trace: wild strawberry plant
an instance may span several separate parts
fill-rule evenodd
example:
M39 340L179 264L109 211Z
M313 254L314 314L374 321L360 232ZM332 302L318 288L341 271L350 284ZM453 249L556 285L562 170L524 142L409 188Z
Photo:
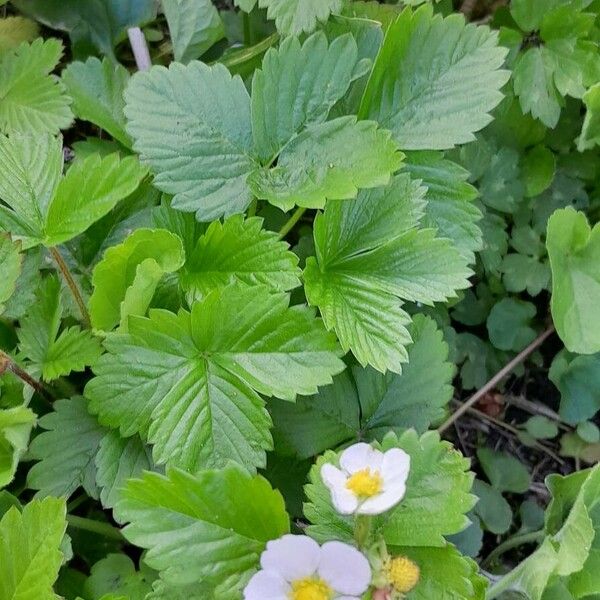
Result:
M600 384L600 234L597 221L600 126L600 2L593 0L432 1L368 2L345 0L123 0L11 0L0 26L0 600L190 600L395 600L592 599L600 595L598 540L600 493L598 403Z

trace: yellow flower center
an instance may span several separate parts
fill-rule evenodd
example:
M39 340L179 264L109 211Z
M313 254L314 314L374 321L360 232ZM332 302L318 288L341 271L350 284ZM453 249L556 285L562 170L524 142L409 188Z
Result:
M321 579L315 578L306 578L292 582L292 587L291 600L331 600L333 596L333 591L327 583Z
M401 593L408 593L417 585L420 575L420 571L418 566L408 558L403 556L398 556L387 561L385 568L386 577L395 590Z
M346 482L346 488L352 491L357 496L361 498L369 498L378 494L383 490L383 480L378 471L371 472L368 467L353 474Z

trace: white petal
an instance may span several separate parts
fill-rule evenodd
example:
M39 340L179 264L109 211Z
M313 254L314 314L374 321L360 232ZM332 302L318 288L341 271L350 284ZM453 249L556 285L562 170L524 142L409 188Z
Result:
M400 482L405 483L408 477L410 470L410 456L404 451L398 448L394 448L385 452L384 455L381 468L381 474L384 481L384 488L388 482Z
M386 489L381 493L366 500L361 504L359 506L356 511L357 514L376 515L387 511L399 503L405 495L406 488L404 483L399 482Z
M363 469L368 468L372 470L380 470L383 459L383 453L371 447L369 444L361 442L353 445L344 450L340 457L340 467L349 474L352 474Z
M331 541L325 543L321 548L321 559L318 571L321 578L337 593L354 596L361 596L367 589L371 580L371 571L369 563L365 556L354 547L337 541Z
M288 600L291 588L289 584L277 573L269 571L261 570L252 577L244 590L244 600Z
M285 581L289 582L311 576L315 573L318 567L320 555L320 547L313 539L307 536L287 534L278 539L269 541L265 550L261 556L261 565L263 569L279 574Z
M358 504L358 499L350 490L346 488L347 479L347 475L339 469L330 463L326 463L321 469L321 478L330 491L332 497L332 501L336 510L342 514L351 514L356 511Z

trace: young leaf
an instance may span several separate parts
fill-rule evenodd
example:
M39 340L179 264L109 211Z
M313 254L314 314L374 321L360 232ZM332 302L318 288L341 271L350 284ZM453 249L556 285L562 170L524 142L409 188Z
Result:
M39 461L30 468L27 478L28 488L38 490L36 497L53 496L62 496L67 498L81 485L88 495L94 498L98 497L95 459L100 443L106 434L106 429L100 426L96 418L89 414L86 400L78 396L68 400L59 400L54 403L54 411L40 418L39 424L45 431L34 438L30 446L29 455Z
M83 232L95 222L108 213L118 202L134 192L146 175L146 169L141 166L135 157L120 158L119 154L115 153L102 158L96 154L82 161L75 162L57 186L55 195L48 208L45 230L46 236L44 243L48 246L54 246L69 240Z
M232 76L223 65L218 64L210 67L197 61L185 66L173 62L169 69L154 66L149 72L135 74L125 93L126 105L125 111L128 121L127 131L134 138L134 147L156 175L154 183L159 189L174 195L172 206L180 210L195 212L200 221L210 221L222 216L242 212L250 203L251 195L246 183L247 176L256 166L251 154L252 142L250 100L241 78Z
M62 54L63 47L60 41L55 39L42 40L40 37L31 44L23 43L19 47L4 54L0 58L0 130L5 133L18 131L39 134L48 132L54 134L70 125L73 117L69 106L71 101L64 93L64 87L56 77L49 74L56 66Z
M497 34L484 27L466 23L462 15L454 14L446 18L433 14L432 6L428 4L416 10L407 7L389 29L368 83L359 112L360 117L376 120L384 127L392 130L395 139L402 149L445 149L474 140L473 133L480 130L492 120L489 112L503 99L499 89L508 81L509 71L500 70L507 53L507 49L497 46Z
M354 198L360 188L372 188L387 184L392 174L400 167L403 157L387 131L377 128L377 124L371 121L357 121L355 116L345 116L330 121L310 125L284 147L274 168L264 168L254 171L247 180L253 192L258 198L265 199L285 211L296 205L311 208L323 208L327 199L343 199Z
M329 44L324 33L319 32L308 38L302 45L296 37L286 38L277 49L270 49L264 57L261 69L256 70L252 82L252 113L253 135L257 154L264 161L270 161L292 137L308 124L324 122L332 107L347 91L353 79L358 58L358 49L355 39L349 34L338 37Z
M244 220L240 215L234 215L223 222L215 221L208 228L206 232L198 241L193 251L188 257L181 275L181 281L190 303L195 299L200 299L215 289L225 286L237 280L247 284L266 284L275 291L287 291L299 286L301 271L298 266L298 257L290 251L287 243L278 240L278 234L262 228L263 219L253 217Z
M90 317L94 328L108 331L120 324L120 331L127 331L127 318L132 314L145 315L158 285L164 274L176 271L183 265L185 258L182 242L177 236L163 229L137 229L121 244L108 248L102 260L95 266L92 278L94 289L89 301Z
M205 582L217 584L229 577L241 578L257 566L260 554L269 540L279 537L289 531L289 522L281 495L272 489L265 479L258 476L252 477L236 466L230 465L221 470L205 471L193 475L171 468L166 476L146 472L141 479L130 480L126 485L123 499L115 508L118 519L131 523L122 531L129 541L148 550L144 560L149 566L161 572L161 579L177 585Z
M14 507L8 510L0 522L0 563L2 567L2 576L0 580L0 598L10 600L18 598L24 600L56 600L56 595L53 590L53 585L58 576L63 557L60 547L66 528L66 509L64 500L47 498L41 501L34 500L27 504L21 513Z
M297 394L315 393L318 386L331 383L332 377L344 368L335 339L326 332L311 310L305 307L288 308L287 294L273 293L265 286L252 287L236 284L213 292L192 306L191 314L182 310L178 315L162 310L150 310L149 318L129 317L129 334L109 334L105 343L108 353L97 362L95 370L97 376L85 387L93 411L99 414L102 423L119 428L125 437L138 432L153 445L153 457L158 464L168 462L194 471L203 466L218 467L233 459L251 470L265 462L265 450L271 446L269 417L258 393L293 400Z
M0 234L0 315L4 309L3 303L10 299L15 291L17 282L22 270L23 255L20 253L21 246L20 242L13 242L8 234Z
M441 441L438 432L429 431L419 438L415 430L408 430L398 438L392 433L384 439L381 445L383 451L398 446L411 456L411 468L404 498L399 505L385 514L375 518L373 525L375 531L380 531L389 545L445 547L446 542L443 536L461 532L468 524L466 514L475 504L476 498L469 493L474 475L468 471L470 461L461 455L447 442ZM311 523L309 530L311 535L321 542L329 539L352 540L352 519L341 515L333 508L329 491L322 482L319 471L325 462L336 462L339 456L330 451L325 453L311 470L310 482L305 489L309 502L305 507L305 514Z
M0 410L0 489L8 485L13 480L20 458L27 449L30 433L36 421L36 415L28 408L19 405L18 407Z
M127 148L131 145L131 141L125 130L124 103L123 94L130 77L128 71L121 65L104 58L102 62L95 57L91 57L85 62L73 62L62 72L62 80L66 87L69 94L73 99L73 110L76 117L89 121L102 128Z
M187 63L191 60L199 58L212 46L226 35L218 10L210 0L163 0L162 5L166 17L173 46L174 57L177 62Z
M532 328L531 323L536 314L536 307L531 303L509 297L505 297L493 306L487 319L487 329L491 343L498 349L519 352L535 339L536 331Z
M258 6L267 9L267 18L274 20L278 31L286 35L298 35L302 33L311 33L317 26L319 22L326 21L332 13L337 13L341 11L343 4L343 0L304 0L301 4L295 0L258 0ZM251 11L256 4L257 0L235 0L236 5L246 12Z
M558 333L569 351L585 354L591 354L600 351L600 321L597 317L597 298L600 293L600 225L591 228L584 214L571 208L556 210L548 221L547 246L552 272L552 294L551 307L553 320Z
M0 19L0 54L17 47L23 42L31 42L39 36L39 26L33 21L24 17L18 16L11 16Z
M496 452L488 448L482 448L477 451L477 456L485 473L493 487L500 492L504 492L525 493L529 488L531 477L527 469L518 459L507 454Z
M121 597L131 600L143 599L151 590L151 581L141 572L137 572L133 562L126 554L110 554L94 564L91 568L90 576L86 579L84 590L88 599L95 600L106 600L108 594L114 594L114 597Z
M368 364L381 371L389 369L398 373L406 359L405 345L410 341L406 331L408 316L400 307L400 298L429 304L455 295L455 290L469 286L466 278L470 275L463 258L447 239L436 238L433 230L416 228L422 214L424 189L406 175L397 175L389 186L362 193L353 201L330 201L324 213L316 218L314 232L317 257L308 258L304 274L306 294L310 303L318 306L327 327L335 330L344 350L351 349L362 366Z

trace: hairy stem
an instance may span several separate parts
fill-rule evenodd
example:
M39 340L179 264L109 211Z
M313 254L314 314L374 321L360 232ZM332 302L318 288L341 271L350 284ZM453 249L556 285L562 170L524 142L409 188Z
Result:
M98 534L110 539L120 541L124 541L124 538L120 530L107 523L101 522L86 518L71 515L67 515L67 519L68 525L74 528Z
M554 326L551 326L543 332L528 346L499 371L481 388L459 407L438 429L440 433L444 432L450 426L467 411L472 407L487 393L496 387L501 380L510 373L529 356L551 335L555 332Z
M301 218L307 209L303 207L298 207L292 215L279 231L279 235L280 239L284 238L293 228Z
M31 387L44 398L50 401L53 397L49 390L45 387L43 383L33 378L24 370L7 354L0 349L0 375L8 371L9 371L19 378L25 383Z
M64 278L72 294L74 299L78 306L82 316L82 318L86 327L91 328L91 321L84 299L67 265L59 251L56 247L51 247L49 250Z

